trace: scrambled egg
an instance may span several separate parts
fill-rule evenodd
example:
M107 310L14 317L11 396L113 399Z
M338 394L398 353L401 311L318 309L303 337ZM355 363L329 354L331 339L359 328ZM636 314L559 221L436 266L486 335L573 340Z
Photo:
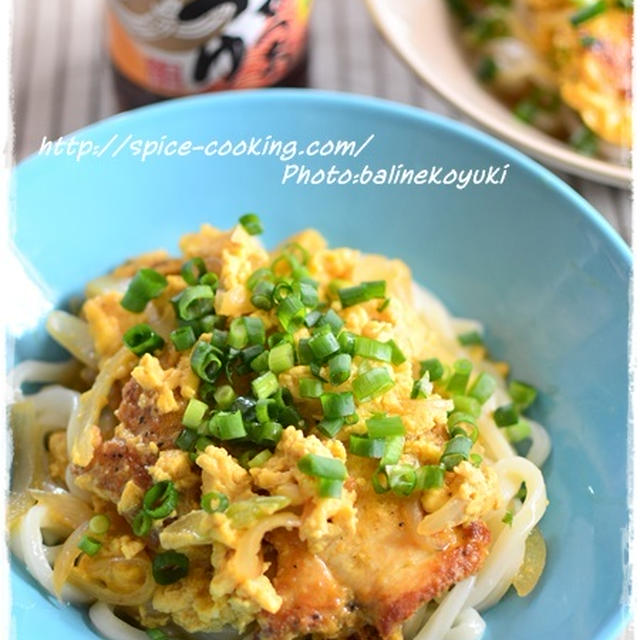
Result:
M448 438L447 419L454 402L433 392L432 383L425 381L428 397L410 398L419 367L418 361L435 353L451 362L459 356L457 344L452 348L414 307L411 274L405 263L376 256L366 256L353 249L329 249L321 235L308 229L290 240L311 255L308 265L310 277L319 283L318 293L329 298L330 308L342 318L345 330L383 342L393 340L406 356L402 363L365 362L363 358L353 357L351 378L372 365L386 369L395 383L391 389L357 406L357 422L345 426L335 439L287 426L269 458L250 468L241 464L232 446L209 445L191 452L150 443L145 436L156 423L152 422L139 432L124 422L116 427L111 441L102 433L94 447L117 440L126 450L132 465L141 460L136 473L148 475L148 483L171 482L180 495L178 506L167 518L154 521L152 534L163 550L177 550L189 558L189 574L173 584L156 585L149 601L137 607L136 614L144 625L159 626L171 621L191 632L220 630L229 624L242 631L264 613L276 615L284 603L272 580L269 533L276 530L293 532L311 554L348 553L350 544L365 534L358 524L378 517L369 511L373 504L379 513L381 497L374 495L370 486L371 462L347 456L349 435L366 433L366 419L380 413L403 416L405 444L401 462L414 466L438 464ZM185 236L180 244L186 258L203 257L206 267L220 276L214 305L218 315L233 317L248 315L261 318L267 329L278 325L277 312L254 309L246 281L256 269L272 264L272 257L240 225L225 233L205 224L200 232ZM161 253L152 253L122 267L114 275L130 278L140 266L162 265L170 286L140 314L127 313L120 305L121 293L107 291L86 301L83 311L102 359L121 348L123 332L140 322L148 322L167 337L173 313L171 299L187 285L177 273L180 266ZM199 379L191 368L191 350L179 353L169 343L161 353L143 355L131 372L131 379L141 388L134 414L142 421L150 418L143 411L153 411L154 419L180 420L180 403L198 396ZM465 505L461 524L475 522L500 505L496 475L487 467L463 462L447 474L447 486L425 492L410 500L414 510L423 508L429 513L454 497ZM320 497L317 479L302 472L297 464L309 453L345 463L350 472L339 497ZM374 279L385 279L389 301L383 307L377 299L342 309L331 284L337 279L344 286ZM278 375L279 384L290 391L302 416L312 423L323 417L319 399L299 398L300 378L309 377L308 366L295 366ZM138 477L126 478L118 485L117 512L130 520L140 509L145 491ZM137 558L146 554L145 538L113 537L104 548L108 557ZM77 476L77 485L109 499L91 467ZM200 495L223 494L230 503L224 512L208 512L200 503ZM95 563L85 558L79 567L89 581L95 579ZM133 585L141 576L130 566L131 576L107 576ZM403 513L402 501L394 498L393 513ZM296 339L311 335L306 327L296 332ZM51 437L52 451L57 461L58 440ZM349 381L330 390L350 390ZM171 423L172 433L179 433L183 426ZM115 480L107 486L113 492Z

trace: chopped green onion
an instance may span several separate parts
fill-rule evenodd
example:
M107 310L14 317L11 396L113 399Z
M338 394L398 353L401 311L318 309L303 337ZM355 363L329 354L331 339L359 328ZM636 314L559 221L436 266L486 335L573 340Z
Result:
M588 49L594 46L599 41L594 36L590 35L585 35L580 37L580 43L582 47Z
M198 341L193 350L191 357L191 365L192 369L197 376L207 382L211 383L215 382L221 369L222 365L219 355L219 351L209 343L202 341Z
M386 471L385 466L381 463L377 469L372 477L372 482L374 489L375 493L382 494L388 492L390 488Z
M470 438L461 435L457 435L450 440L445 444L445 449L440 461L447 470L451 470L464 460L468 460L471 447L473 443Z
M270 445L275 445L280 440L283 430L283 426L279 422L273 421L267 421L256 426L252 432L252 440L258 444L267 446Z
M263 345L265 341L265 327L261 318L253 316L245 316L243 320L246 328L249 345Z
M386 442L385 438L372 438L368 436L364 436L352 434L349 440L349 450L351 454L362 457L375 458L382 458L385 452Z
M308 364L312 362L313 358L313 354L310 348L308 343L310 339L303 338L298 341L297 347L298 355L298 361L302 364Z
M80 540L77 546L79 549L89 556L93 556L97 554L102 546L101 542L90 536L84 535Z
M162 629L158 628L150 628L145 630L146 633L151 640L169 640L168 636L165 633Z
M198 434L196 430L184 428L180 433L175 442L176 446L180 449L184 451L191 451L193 448L198 438Z
M252 381L251 385L253 392L258 399L262 399L270 397L278 390L279 386L278 380L276 376L272 371L268 371Z
M480 467L481 464L483 460L483 457L479 454L475 453L471 453L469 458L471 463L476 467Z
M403 436L390 436L385 439L385 451L381 461L381 465L392 465L398 463L403 451L405 441Z
M469 395L465 396L454 396L453 399L455 411L470 414L476 418L480 416L482 408L480 402L475 398Z
M440 360L436 358L432 358L420 362L420 377L424 376L428 371L429 375L429 380L432 382L441 379L444 373L444 368Z
M473 415L457 411L451 414L448 418L448 427L450 436L453 437L460 435L468 437L475 443L478 438L479 432ZM471 433L466 429L462 425L469 425L471 428Z
M269 368L269 351L263 351L251 361L250 366L252 370L258 373L266 372Z
M418 489L425 490L436 488L440 488L444 486L444 468L439 465L423 465L416 471L417 477L416 485Z
M392 388L395 383L388 370L382 367L374 368L356 377L353 381L353 391L356 397L359 402L366 402L386 392Z
M341 480L326 478L319 478L318 483L318 493L321 497L328 498L340 498L342 494L343 484Z
M194 398L191 398L184 412L182 420L182 425L188 428L197 429L200 425L208 408L207 404Z
M494 413L494 420L497 426L502 427L510 426L516 424L519 419L519 412L514 404L508 404L497 408Z
M351 355L344 353L338 353L330 358L328 362L329 374L329 379L332 384L337 385L341 384L350 378L351 371Z
M232 405L236 398L235 390L229 385L223 385L218 387L214 393L214 398L217 405L219 409L226 410Z
M388 481L390 489L397 495L404 496L409 496L416 487L417 480L416 471L411 465L402 464L390 466L386 468Z
M214 293L210 286L203 285L189 286L181 292L177 298L177 314L180 319L186 321L192 321L213 312Z
M239 221L249 235L258 235L263 233L263 227L259 216L253 213L247 213L240 217Z
M308 344L315 359L322 361L326 360L330 356L340 350L340 346L335 336L332 332L313 335L309 340Z
M447 384L447 391L452 395L465 395L467 385L472 369L472 363L466 359L459 359L453 363L453 373Z
M326 419L326 418L317 423L317 427L319 431L329 438L334 438L339 432L342 428L344 424L344 419L340 418Z
M390 339L385 343L391 347L391 363L395 366L402 364L406 361L406 357L395 342L394 340Z
M306 327L310 328L316 326L321 319L323 315L321 311L315 310L310 312L305 316L304 323Z
M222 440L232 440L244 437L247 433L242 416L242 412L238 410L234 412L228 412L220 411L213 416L209 423L209 432L216 437Z
M340 289L337 292L343 308L355 305L376 298L380 299L385 297L386 287L386 281L372 281L368 282L363 282L357 285Z
M355 413L355 407L353 395L351 392L332 393L329 392L321 394L320 398L324 417L328 419L344 418Z
M301 378L299 381L299 395L304 398L319 398L323 392L323 386L321 381L315 378Z
M302 282L296 282L294 286L294 291L300 298L303 304L307 307L313 308L317 306L319 302L319 298L317 288L308 283Z
M249 341L248 332L244 317L240 317L232 320L229 328L229 332L227 341L230 347L239 350L243 349L248 345Z
M520 120L526 123L532 123L536 116L538 109L537 105L532 100L524 99L517 103L513 109L514 115Z
M391 301L392 300L388 297L383 300L383 301L377 308L377 312L381 313L386 310L386 309L389 305Z
M410 397L413 399L423 399L428 397L432 390L432 386L427 375L426 375L414 381L411 392Z
M350 355L354 354L355 341L356 337L352 332L344 331L339 334L338 339L341 351Z
M369 359L373 359L385 362L390 362L392 357L392 349L390 345L379 341L362 336L356 336L354 344L354 355Z
M172 550L163 553L157 554L153 560L152 565L152 571L155 582L161 585L166 585L174 583L188 575L189 565L189 558L183 554Z
M274 278L274 275L271 269L264 267L258 269L248 278L247 283L247 288L251 291L255 290L255 287L262 281L267 281L272 282Z
M196 441L195 446L196 452L201 452L205 450L209 446L213 444L213 441L209 438L205 436L200 436Z
M212 491L202 496L201 501L201 507L205 512L210 514L219 512L223 512L229 507L229 498L224 494L216 491Z
M401 436L405 434L405 429L401 416L386 416L382 414L377 414L366 420L366 423L369 437L374 438L385 438L393 436Z
M508 526L512 526L513 522L513 514L511 511L507 510L502 520L502 522L508 525Z
M597 16L605 11L607 7L606 0L597 0L585 6L570 17L570 21L573 26L577 26Z
M90 519L89 524L89 529L93 534L101 535L105 533L109 530L110 524L110 519L108 515L102 514L97 514Z
M273 455L267 448L256 455L248 461L247 466L250 468L254 468L263 466Z
M229 332L215 328L214 327L210 343L219 349L224 349L227 345Z
M194 257L182 265L180 273L182 277L188 285L196 285L201 277L207 272L206 266L202 258L198 257Z
M196 336L192 327L188 325L177 328L178 329L172 330L169 337L177 351L183 351L191 348L196 343Z
M145 323L141 323L134 326L127 330L123 336L123 342L136 356L141 356L147 353L151 353L156 350L162 348L164 344L163 338L153 331L149 325Z
M480 60L476 69L476 74L479 80L486 83L491 82L496 77L498 70L496 63L493 57L489 56L483 56Z
M585 126L580 126L571 134L569 142L574 149L583 155L588 156L594 156L598 151L599 146L597 137L590 129Z
M144 510L140 510L136 515L131 523L133 534L139 537L145 537L149 532L151 528L152 524L152 519Z
M209 286L214 292L217 290L219 281L218 275L212 272L208 272L199 277L198 284Z
M270 310L273 305L273 298L274 284L266 280L258 282L253 290L250 301L254 307L264 310Z
M268 361L269 368L273 373L278 374L291 369L295 363L295 357L293 345L287 342L283 342L269 350Z
M275 418L278 407L276 400L272 398L268 398L259 400L258 401L255 406L257 420L261 423L265 423L270 421Z
M465 346L478 345L484 345L484 339L478 331L473 330L462 334L458 335L458 341L461 345Z
M147 268L143 268L138 271L131 281L121 301L121 306L127 310L132 312L139 313L143 311L150 300L159 296L167 286L168 282L164 276L153 269Z
M305 306L300 299L292 295L289 295L280 302L278 307L277 314L279 320L283 328L287 331L294 329L304 322L304 318L306 314Z
M538 392L533 386L521 381L515 380L510 382L508 389L509 394L521 411L527 408L535 401Z
M340 480L344 480L347 476L347 471L343 462L337 459L328 457L321 456L314 454L306 454L299 460L297 465L299 470L305 474L310 476L317 477Z
M496 381L491 375L485 372L481 372L471 386L468 392L468 396L474 398L482 405L489 399L495 390L496 386Z
M322 317L319 322L319 326L328 325L330 326L333 333L338 335L344 325L344 321L342 319L333 309L329 309Z
M512 443L517 443L531 436L531 425L525 421L521 420L514 425L503 427L504 432L508 440Z
M163 519L170 515L174 510L178 502L178 493L172 481L162 481L155 484L145 492L143 499L143 509L152 519Z

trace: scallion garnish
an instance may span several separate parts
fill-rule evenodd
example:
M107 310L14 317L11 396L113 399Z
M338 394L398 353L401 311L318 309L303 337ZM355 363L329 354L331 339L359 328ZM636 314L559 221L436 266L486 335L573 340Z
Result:
M339 342L333 333L330 330L329 332L316 334L310 338L308 344L315 359L322 362L332 355L340 350Z
M277 376L272 371L268 371L252 381L251 386L254 394L258 399L262 399L270 397L278 390L279 386Z
M392 388L395 383L391 375L387 369L382 367L378 367L365 372L356 377L353 381L353 391L355 396L359 402L366 402L386 392Z
M453 372L447 384L447 391L452 395L465 395L467 385L472 369L472 363L466 359L459 359L453 363Z
M168 282L165 276L150 268L143 268L138 271L131 281L121 301L121 306L130 311L135 313L139 313L143 311L150 300L157 297L164 291L167 286Z
M178 493L172 481L162 481L155 484L144 494L143 501L143 511L153 519L163 519L170 515L174 510L178 502Z
M509 394L520 410L523 410L529 407L535 400L537 396L537 390L530 384L518 380L514 380L510 382L508 389Z
M295 356L294 349L291 343L287 342L283 342L269 350L268 361L268 367L273 373L278 374L291 369L295 363Z
M242 225L248 234L253 235L258 235L263 233L263 227L259 216L253 213L249 213L242 215L239 219L240 224Z
M156 333L147 323L141 323L132 327L125 332L123 336L123 342L136 356L141 356L147 353L151 353L156 350L162 348L164 344L163 338Z
M385 297L386 289L386 281L372 281L368 282L363 282L357 285L340 289L337 292L343 307L344 308L373 299L380 299Z
M199 436L196 430L185 428L179 434L175 441L176 446L180 449L184 451L191 451L194 447L197 440Z
M273 455L267 448L257 454L253 458L249 459L247 465L249 469L263 466Z
M458 411L454 411L448 418L448 428L450 436L453 437L460 435L470 438L473 443L477 441L479 433L474 416L470 414Z
M201 499L201 508L206 512L210 514L214 513L223 512L229 507L229 498L224 494L216 491L212 491L203 495Z
M468 460L471 447L473 443L471 439L465 436L457 435L450 440L445 444L445 449L440 461L447 470L451 470L464 460Z
M214 436L222 440L233 440L243 438L247 433L242 416L241 412L238 410L234 412L221 411L216 413L209 422L208 427L209 432Z
M145 537L149 532L151 528L152 524L152 519L144 510L140 510L136 515L131 523L133 534L139 537Z
M171 331L169 336L173 344L177 351L183 351L191 348L196 343L196 336L192 326L186 325Z
M102 545L100 541L88 535L84 535L78 543L77 547L89 556L93 556L98 553Z
M306 313L305 306L299 298L293 295L289 295L279 303L277 313L278 318L285 331L295 330L297 328L303 323Z
M508 440L512 443L517 443L531 436L531 427L529 423L523 420L519 420L516 424L502 428Z
M208 314L213 312L214 293L210 286L204 285L196 285L185 288L175 299L177 314L180 319L186 322L196 320Z
M573 26L577 26L597 16L605 11L607 7L606 0L596 0L596 1L586 5L570 17L570 21Z
M189 565L189 558L183 554L172 550L158 554L154 558L152 564L152 571L155 582L161 585L166 585L174 583L188 575Z
M328 392L322 394L320 397L324 417L329 420L346 417L355 413L354 395L350 392L332 393Z
M394 366L398 366L406 361L406 357L394 340L390 339L385 343L391 347L391 362Z
M329 376L330 382L334 385L340 385L348 379L351 373L351 355L344 353L338 353L330 358L328 362Z
M320 398L323 392L323 386L321 381L316 378L301 378L299 381L299 393L302 398Z
M468 396L474 398L482 405L489 399L495 390L496 386L496 381L491 375L485 372L481 372L472 384L468 392Z
M194 398L191 397L183 415L182 422L183 426L193 429L197 429L200 425L208 408L207 404Z
M362 457L375 458L382 458L385 452L386 442L385 438L372 438L368 436L364 436L352 434L349 440L349 450L351 454Z
M494 420L497 426L502 427L510 426L516 424L519 419L519 412L514 404L508 404L497 408L494 413Z
M381 464L382 466L397 464L402 454L405 440L403 436L390 436L385 439L385 449L384 454L381 460Z
M198 341L193 350L191 357L191 367L198 377L210 383L214 383L216 380L222 367L222 363L220 357L220 351L215 347L204 341Z
M318 493L321 497L328 498L340 498L342 494L343 482L339 480L327 478L318 478Z
M386 438L394 436L403 436L405 433L405 428L401 416L387 416L383 414L377 414L366 420L367 431L370 438Z
M158 628L150 628L145 630L148 637L152 640L170 640L166 634L162 629Z
M104 514L97 514L90 519L89 524L89 530L93 533L97 535L101 535L105 533L109 530L110 524L110 519L108 515Z
M461 345L466 346L479 345L484 346L484 340L482 336L478 331L472 330L459 335L458 336L458 341Z
M200 279L207 271L206 266L202 258L198 257L194 257L183 264L180 272L182 277L188 285L197 285Z
M416 485L419 490L427 490L435 488L440 488L444 486L444 468L439 465L425 465L416 470L417 480Z
M475 398L469 395L465 396L454 396L453 399L455 411L470 414L476 418L480 416L482 409L480 402Z
M372 359L385 362L391 362L392 356L392 349L390 345L364 336L356 336L354 343L354 355L369 359Z
M298 469L306 475L317 477L339 480L344 480L347 476L347 471L343 462L337 459L328 457L321 456L314 454L306 454L297 462Z
M405 464L399 464L386 467L386 471L388 480L389 487L396 495L405 496L409 496L416 487L417 479L416 470L412 466Z
M512 526L513 522L513 514L511 511L507 510L502 520L502 522L509 526Z
M340 431L344 425L344 418L336 418L328 419L326 418L317 423L317 427L320 432L324 435L329 438L334 438Z
M431 358L420 362L420 377L424 376L428 371L429 375L429 379L431 382L436 381L441 379L444 373L444 367L439 359L435 358Z

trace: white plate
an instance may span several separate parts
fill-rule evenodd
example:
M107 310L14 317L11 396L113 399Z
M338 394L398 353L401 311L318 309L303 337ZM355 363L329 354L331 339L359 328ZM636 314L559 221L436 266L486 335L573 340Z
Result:
M572 150L569 146L514 118L510 111L478 83L457 39L453 22L444 0L365 0L379 30L405 62L429 85L451 104L495 135L505 140L552 167L614 186L629 188L631 184L631 168L614 163L587 157Z

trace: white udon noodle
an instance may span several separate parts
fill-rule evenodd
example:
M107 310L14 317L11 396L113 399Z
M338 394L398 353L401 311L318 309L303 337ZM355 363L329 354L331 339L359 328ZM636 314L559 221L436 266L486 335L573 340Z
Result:
M404 627L415 640L480 640L486 626L478 612L495 604L506 592L523 561L527 536L543 515L547 502L544 480L538 467L544 463L550 452L550 440L545 428L529 419L532 429L532 444L526 458L518 456L491 417L496 407L510 400L501 376L495 375L498 386L491 398L486 402L478 422L479 437L497 474L503 499L503 506L487 519L493 541L487 558L479 573L458 583L441 599L432 613L428 614L426 604ZM45 540L55 540L68 535L49 515L46 505L36 504L30 508L11 532L11 547L37 581L50 593L54 594L52 565L61 545L46 544ZM78 413L86 411L78 393L58 385L53 385L27 397L35 409L35 418L29 426L39 436L53 429L65 428L78 422ZM483 328L476 321L454 318L437 298L421 287L414 285L414 299L430 326L440 334L448 349L459 358L467 354L457 341L457 335L463 331ZM117 617L110 605L100 602L74 585L64 584L62 600L74 603L94 602L88 613L94 626L108 640L148 640L146 633ZM19 386L24 382L53 382L67 377L74 365L28 361L20 364L13 372L13 400L23 400ZM238 633L224 632L197 634L188 637L221 640L238 639ZM509 504L515 513L511 526L505 525L502 520ZM522 505L514 497L524 482L528 493ZM84 500L88 495L68 482L69 492ZM483 363L482 368L492 373L492 363ZM417 620L422 627L415 633Z

